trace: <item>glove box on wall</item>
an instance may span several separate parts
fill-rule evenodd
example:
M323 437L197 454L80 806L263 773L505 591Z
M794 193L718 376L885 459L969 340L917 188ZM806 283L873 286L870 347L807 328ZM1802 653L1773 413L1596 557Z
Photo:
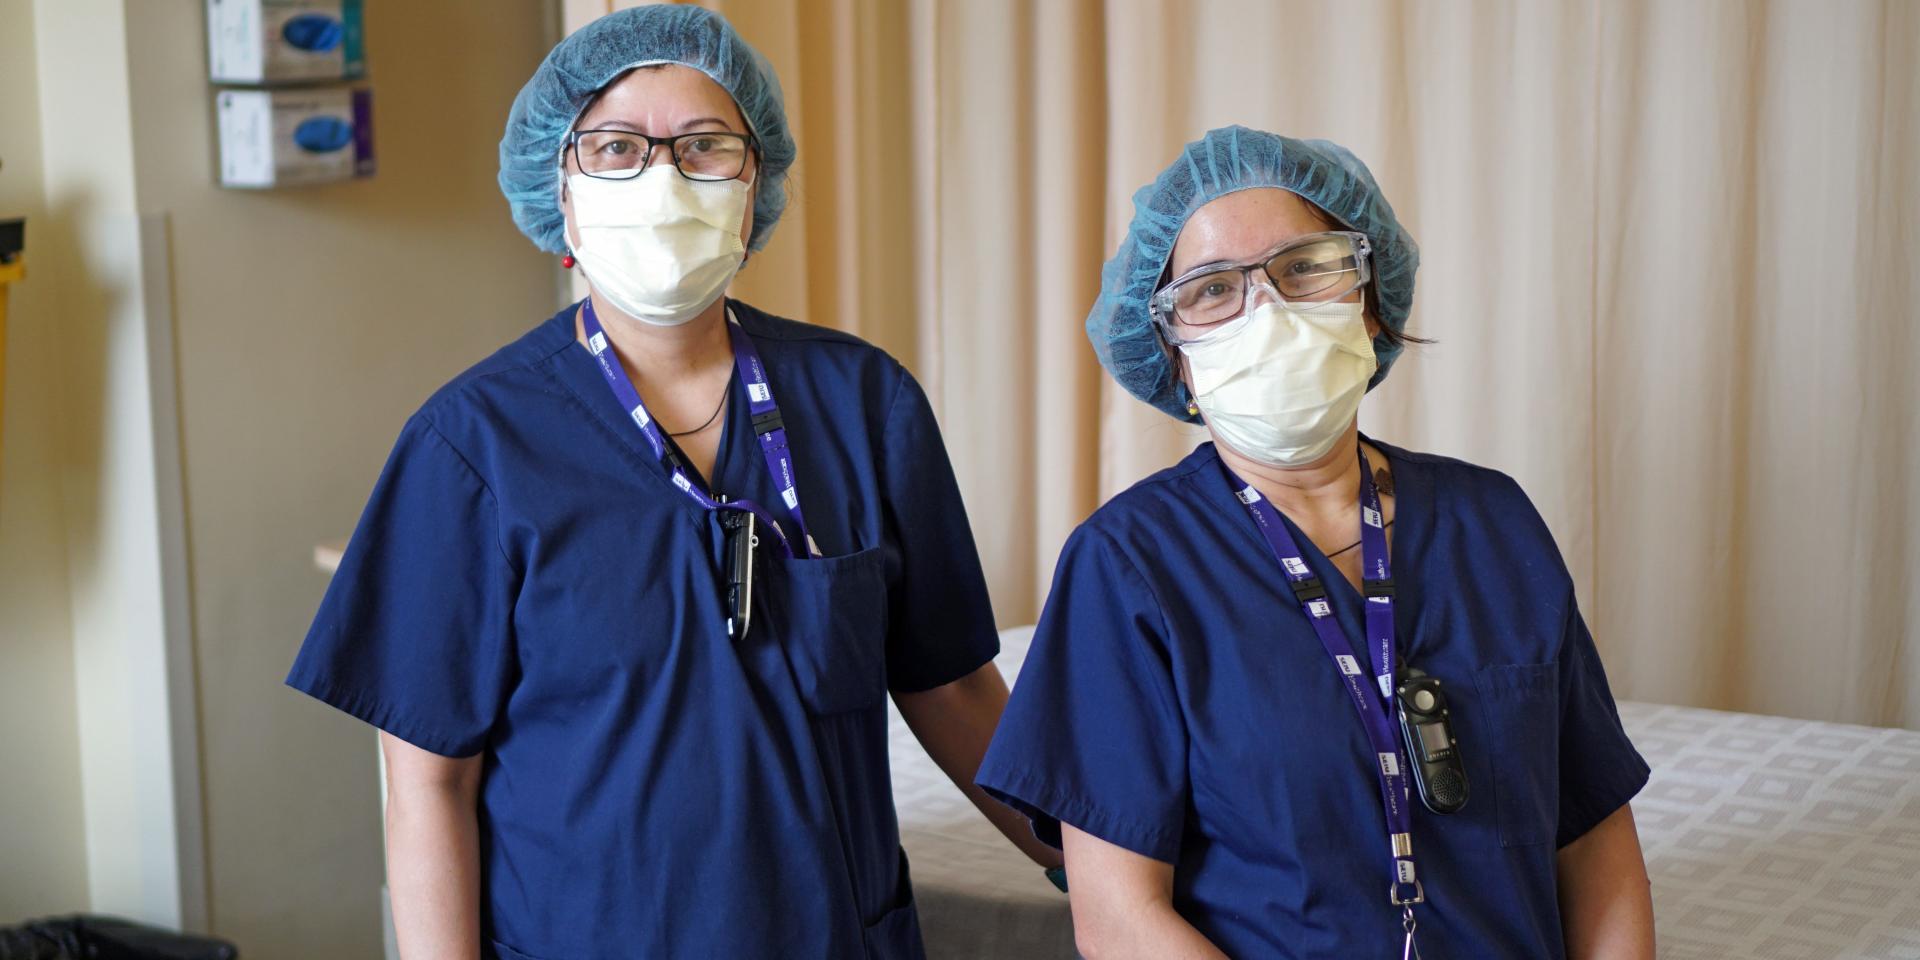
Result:
M214 83L271 85L292 82L316 82L350 80L362 77L366 71L361 0L207 0L210 76Z
M375 169L372 134L372 92L364 89L296 89L292 90L223 90L216 93L220 154L220 184L225 187L262 188L341 181L371 176Z

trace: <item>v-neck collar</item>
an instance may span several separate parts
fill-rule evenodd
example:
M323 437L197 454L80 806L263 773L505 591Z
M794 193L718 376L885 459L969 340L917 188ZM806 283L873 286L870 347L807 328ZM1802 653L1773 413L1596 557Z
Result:
M730 374L726 390L727 396L725 413L720 418L720 433L711 477L705 476L692 462L674 436L662 430L663 437L685 464L690 479L717 499L734 496L727 491L715 489L716 479L726 475L726 469L730 464L730 449L738 430L735 413L748 401L736 366Z
M663 486L670 500L695 517L705 518L707 512L673 484L671 471L662 459L654 455L651 446L609 388L590 351L575 337L574 326L578 303L548 321L557 340L553 363L557 378L582 406L582 411L612 435L612 439L640 473ZM744 393L739 390L740 378L736 366L728 381L729 400L713 471L716 476L724 476L722 468L730 466L729 448L738 436L737 412L744 408ZM711 493L711 481L689 463L688 474ZM737 316L728 302L727 322L736 322Z
M1394 534L1389 541L1389 560L1396 587L1396 634L1401 657L1405 657L1414 635L1413 627L1419 607L1418 598L1424 571L1419 567L1432 518L1432 490L1429 478L1407 452L1361 433L1359 438L1386 456L1395 488ZM1198 465L1197 473L1212 474L1213 479L1200 479L1205 501L1220 514L1224 522L1238 530L1260 562L1274 565L1270 549L1254 526L1227 479L1229 473L1213 442L1206 442L1194 453L1207 461ZM1348 610L1364 615L1364 598L1340 572L1337 565L1275 504L1275 508L1318 577L1339 581L1328 589L1339 592L1335 611Z

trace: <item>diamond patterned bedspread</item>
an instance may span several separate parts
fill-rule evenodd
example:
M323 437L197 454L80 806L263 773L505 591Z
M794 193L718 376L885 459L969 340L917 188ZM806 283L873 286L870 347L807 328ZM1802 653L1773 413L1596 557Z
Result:
M1823 960L1849 958L1920 958L1920 733L1679 707L1621 703L1627 732L1655 770L1652 781L1632 803L1654 885L1656 925L1661 957L1688 960L1741 957L1762 960Z
M1747 958L1758 960L1920 960L1920 733L1637 703L1621 703L1622 717L1633 740L1655 769L1652 781L1633 804L1653 880L1660 957L1676 960ZM930 960L1049 960L1074 957L1066 897L988 824L925 755L895 712L891 732L894 791ZM1012 682L1026 649L1030 628L1003 632L1000 668Z

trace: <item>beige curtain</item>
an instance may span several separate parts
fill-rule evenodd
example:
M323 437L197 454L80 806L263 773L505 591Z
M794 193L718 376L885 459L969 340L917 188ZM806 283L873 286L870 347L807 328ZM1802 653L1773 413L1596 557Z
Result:
M801 144L793 206L771 247L744 272L735 292L771 310L860 333L902 357L936 398L1003 624L1036 616L1061 539L1104 498L1187 451L1197 435L1124 396L1098 370L1079 327L1131 212L1130 195L1203 130L1231 122L1344 142L1369 162L1424 249L1412 329L1441 342L1411 350L1363 409L1363 425L1383 439L1500 468L1519 479L1555 531L1621 696L1855 722L1920 725L1920 392L1913 386L1920 259L1920 5L1905 0L1274 3L1128 0L721 0L714 2L777 67ZM609 9L605 0L568 0L570 27Z

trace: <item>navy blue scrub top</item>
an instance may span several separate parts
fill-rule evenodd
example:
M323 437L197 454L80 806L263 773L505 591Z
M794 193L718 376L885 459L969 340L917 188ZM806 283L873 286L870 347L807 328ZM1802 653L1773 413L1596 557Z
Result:
M1057 847L1060 822L1174 867L1174 904L1179 913L1231 957L1399 957L1402 933L1398 911L1389 905L1390 849L1371 748L1341 680L1209 444L1113 499L1076 530L1065 547L1037 633L977 782L1034 819L1037 834ZM1634 797L1650 772L1622 728L1591 638L1575 606L1572 582L1544 523L1513 480L1495 471L1375 443L1389 458L1397 496L1392 555L1401 661L1443 681L1468 775L1470 798L1462 812L1443 818L1414 803L1414 851L1428 902L1415 908L1426 960L1564 956L1555 880L1555 853ZM1360 638L1364 602L1341 573L1288 521L1350 638Z
M763 356L795 453L800 501L824 559L787 561L765 533L750 630L741 643L728 638L721 588L722 534L715 519L675 488L574 334L572 306L446 385L405 425L290 674L288 684L428 751L455 757L485 752L480 814L483 938L505 960L622 957L921 957L920 935L890 792L885 705L888 691L921 691L962 678L999 650L981 568L938 428L921 387L885 352L848 335L767 315L736 302L734 313ZM768 506L794 531L758 448L743 387L736 375L712 490Z

